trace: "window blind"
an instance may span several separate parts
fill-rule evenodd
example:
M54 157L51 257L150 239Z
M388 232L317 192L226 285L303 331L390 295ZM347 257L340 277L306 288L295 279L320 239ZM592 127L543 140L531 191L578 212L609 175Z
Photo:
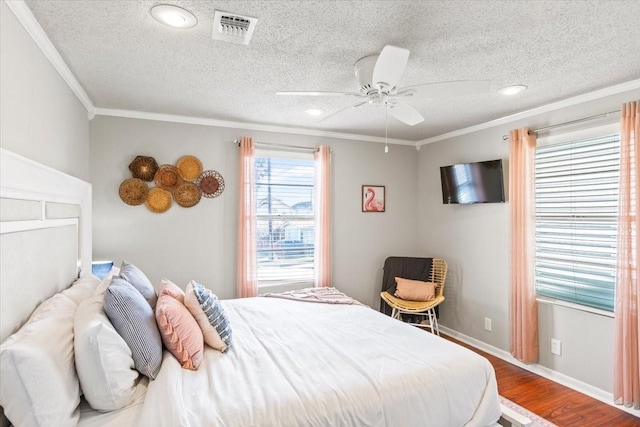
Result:
M313 198L314 194L314 166L313 155L278 158L277 153L269 157L255 157L255 185L257 228L257 272L258 286L287 285L314 285L314 250L315 226Z
M537 147L535 159L535 246L535 281L537 294L613 312L616 265L617 221L620 140L618 134L604 137Z

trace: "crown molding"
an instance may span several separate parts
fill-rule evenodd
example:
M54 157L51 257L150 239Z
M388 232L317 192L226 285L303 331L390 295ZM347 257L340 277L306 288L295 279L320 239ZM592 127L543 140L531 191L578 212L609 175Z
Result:
M370 142L383 143L388 142L389 144L415 146L415 141L400 139L394 139L390 138L386 140L382 137L317 130L313 129L281 126L260 124L230 121L199 117L166 114L146 112L133 110L117 109L95 107L95 115L138 119L179 123L247 130L293 134L362 141Z
M93 118L95 109L94 104L62 58L34 16L29 8L23 0L5 0L5 2L28 33L49 61L69 87L87 111L89 119Z
M633 90L640 89L640 79L638 79L584 94L546 105L528 110L476 125L417 141L415 146L419 149L423 145L445 140L501 125L542 114L573 106L587 102L622 93Z

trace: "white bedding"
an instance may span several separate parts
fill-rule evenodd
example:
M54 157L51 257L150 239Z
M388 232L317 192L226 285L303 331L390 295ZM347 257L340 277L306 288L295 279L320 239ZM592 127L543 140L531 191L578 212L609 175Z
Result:
M431 334L394 320L365 306L321 304L273 298L249 298L223 302L233 330L233 346L225 355L208 347L198 372L182 369L176 359L165 351L162 368L156 380L150 383L137 425L146 426L387 426L442 426L446 427L495 425L500 415L497 387L493 369L487 360L468 350Z

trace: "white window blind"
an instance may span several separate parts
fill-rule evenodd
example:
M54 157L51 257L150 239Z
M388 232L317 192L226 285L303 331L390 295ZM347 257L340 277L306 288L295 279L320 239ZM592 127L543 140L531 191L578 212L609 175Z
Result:
M315 229L314 206L314 162L312 153L269 152L257 153L255 160L255 189L257 212L257 272L258 286L288 285L293 286L304 285L313 286L314 278L314 249Z
M535 278L537 294L613 312L616 266L617 218L620 144L619 135L601 137L537 147L535 161L535 185L536 201L535 241L536 249Z

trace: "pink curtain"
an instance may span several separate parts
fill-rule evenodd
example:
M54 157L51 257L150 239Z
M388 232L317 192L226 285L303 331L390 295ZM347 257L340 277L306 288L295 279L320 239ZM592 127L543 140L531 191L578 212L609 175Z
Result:
M527 129L518 129L510 132L509 177L509 194L511 229L511 304L510 308L511 326L510 346L511 354L517 359L525 363L534 363L538 357L538 338L537 305L534 284L534 260L535 254L534 239L535 217L535 156L536 138L535 134Z
M619 404L640 409L640 377L639 354L640 342L639 331L640 286L637 271L640 261L637 249L640 205L640 198L636 197L640 184L640 151L638 146L640 130L640 100L623 104L621 111L621 140L618 233L615 315L614 326L614 402Z
M257 295L256 220L256 207L254 191L254 143L252 138L243 137L240 141L239 192L238 243L237 293L237 297L253 297Z
M327 287L331 285L331 257L330 236L331 232L330 223L330 201L331 151L329 147L325 146L318 146L314 152L315 168L315 212L316 220L315 243L315 287Z

